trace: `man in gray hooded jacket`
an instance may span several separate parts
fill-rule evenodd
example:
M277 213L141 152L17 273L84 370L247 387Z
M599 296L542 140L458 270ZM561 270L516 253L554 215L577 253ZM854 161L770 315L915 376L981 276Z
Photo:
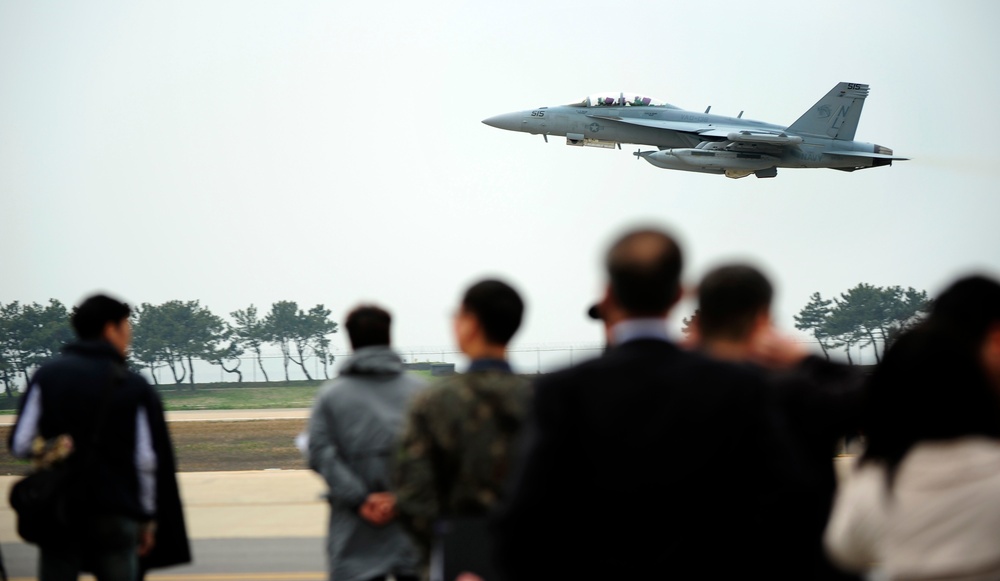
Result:
M331 508L328 543L330 581L374 581L393 576L399 581L419 578L419 554L407 534L395 519L395 501L390 489L389 463L402 430L406 411L412 398L427 385L421 379L405 372L402 360L389 346L391 317L385 310L374 306L360 306L349 313L345 324L355 354L336 377L322 386L311 413L308 432L309 465L327 481Z

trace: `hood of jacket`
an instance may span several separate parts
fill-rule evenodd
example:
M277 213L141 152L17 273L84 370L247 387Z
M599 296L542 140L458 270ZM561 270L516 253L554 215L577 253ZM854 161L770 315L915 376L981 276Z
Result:
M398 375L404 371L404 365L399 355L388 346L371 346L356 350L350 360L340 372L344 375Z

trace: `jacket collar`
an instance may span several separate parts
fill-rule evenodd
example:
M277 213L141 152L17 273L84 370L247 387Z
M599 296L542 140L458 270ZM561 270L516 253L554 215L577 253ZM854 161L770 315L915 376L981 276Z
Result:
M671 342L667 332L665 318L632 318L620 322L614 325L611 330L612 344L616 346L635 340L646 339Z
M351 358L342 369L340 373L344 375L394 375L404 372L404 365L399 355L388 346L370 346L357 349Z
M94 340L80 340L69 344L62 348L62 352L66 354L73 354L88 357L102 358L111 359L119 363L125 363L125 358L108 342L102 339L96 339Z
M487 372L491 371L509 374L513 372L509 362L503 359L484 358L472 360L467 370L467 373L482 372Z

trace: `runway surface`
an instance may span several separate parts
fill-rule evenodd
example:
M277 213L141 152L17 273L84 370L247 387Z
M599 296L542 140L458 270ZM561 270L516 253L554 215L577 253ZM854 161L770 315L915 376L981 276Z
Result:
M204 539L192 541L193 564L157 570L146 576L149 581L224 581L236 580L259 581L320 581L326 579L323 538L304 538L226 539ZM37 550L34 546L22 544L3 544L3 555L12 581L26 581L35 579L35 570L37 559Z
M166 416L167 422L219 421L239 421L281 419L305 419L309 418L310 408L284 408L279 409L229 410L199 410L167 411ZM16 420L16 415L6 414L0 416L0 426L13 426Z
M329 508L322 496L327 488L321 478L310 470L265 470L261 471L180 473L178 477L194 558L193 564L155 571L146 577L151 581L319 581L326 579L325 551L324 546ZM37 550L33 546L18 542L13 511L5 501L0 506L0 539L7 572L13 581L35 580ZM203 421L235 421L308 418L308 409L185 411L168 413L168 422ZM0 494L9 497L9 489L18 477L0 475ZM841 478L850 468L853 457L838 457L835 464Z
M240 410L200 410L168 411L165 418L169 422L218 421L238 421L284 419L308 419L311 410L307 408L286 408L282 409Z
M194 564L156 571L146 577L152 581L304 581L325 579L324 543L329 507L322 497L326 484L314 473L307 470L277 471L183 473L178 475L194 557ZM5 565L10 578L21 581L35 578L37 551L34 546L16 542L15 516L7 504L0 505L0 537ZM0 477L0 490L6 497L16 477Z

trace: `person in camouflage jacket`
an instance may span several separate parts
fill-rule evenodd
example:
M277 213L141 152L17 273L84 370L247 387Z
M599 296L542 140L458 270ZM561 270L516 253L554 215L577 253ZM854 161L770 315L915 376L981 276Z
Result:
M417 396L411 404L404 434L397 452L394 470L394 490L399 520L409 530L423 550L425 562L429 562L432 549L437 552L448 529L459 521L474 523L472 535L462 534L466 543L475 542L476 546L462 548L463 557L478 562L476 573L489 580L489 547L484 546L486 517L502 497L507 479L515 461L518 437L527 414L530 398L530 382L514 374L506 359L506 346L520 325L524 305L515 290L501 281L487 280L470 287L455 318L455 334L459 347L472 361L466 373L445 378Z

